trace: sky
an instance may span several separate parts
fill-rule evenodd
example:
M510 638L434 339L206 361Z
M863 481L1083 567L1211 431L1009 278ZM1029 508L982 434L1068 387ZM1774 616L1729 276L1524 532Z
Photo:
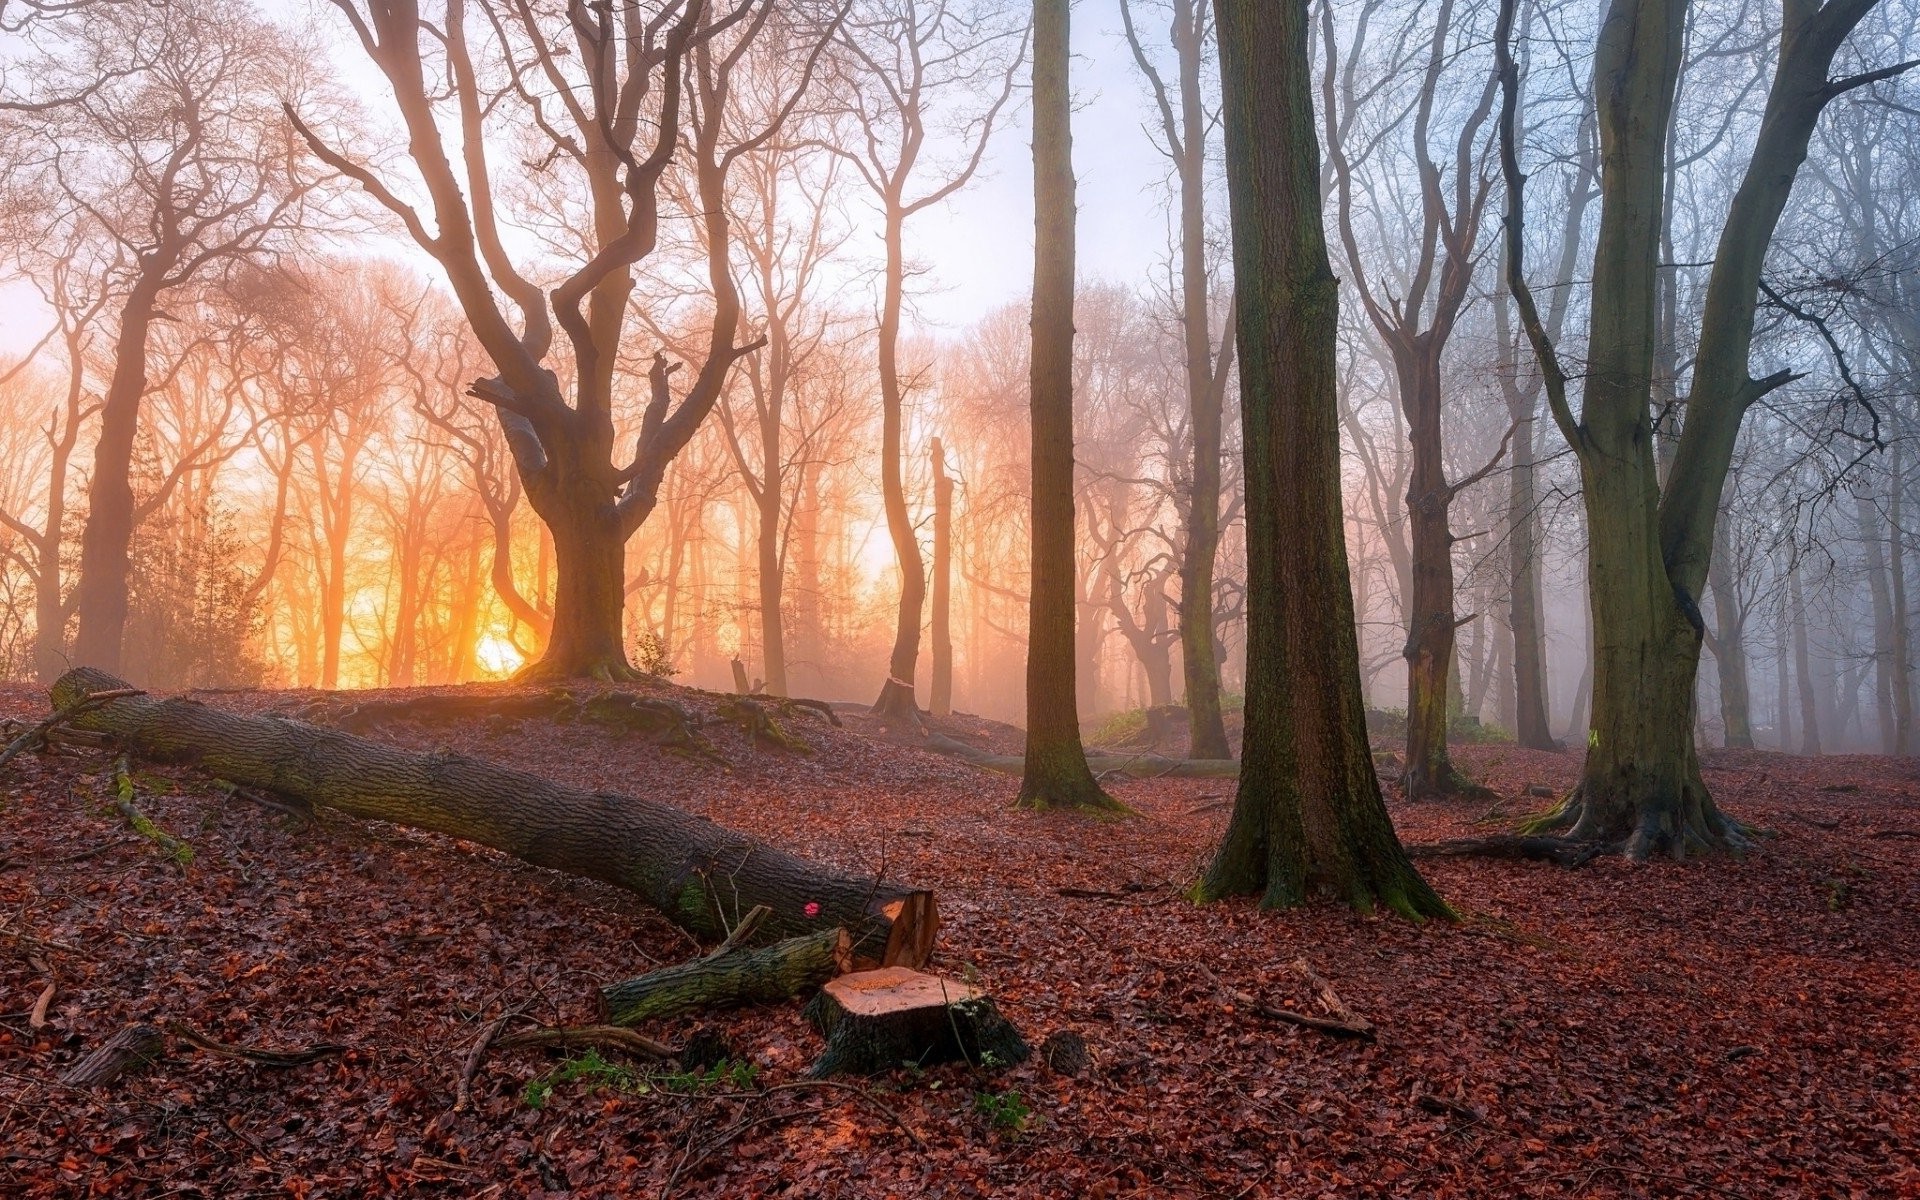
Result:
M1166 162L1142 126L1152 115L1146 91L1121 34L1116 0L1088 0L1075 6L1074 23L1074 154L1079 210L1077 249L1081 279L1142 285L1167 254ZM1032 263L1032 209L1029 113L1023 104L997 132L976 179L946 204L918 215L908 225L909 255L930 271L914 280L909 325L924 335L952 336L1000 306L1024 300L1030 290ZM21 354L45 333L51 317L29 285L0 282L0 357ZM291 20L315 10L302 0L260 0L260 8L271 16ZM351 75L364 68L368 89L381 83L371 67L351 60L359 53L348 36L340 41L342 67ZM1159 25L1149 16L1141 32L1150 39L1159 35ZM339 17L320 4L318 19L338 25Z

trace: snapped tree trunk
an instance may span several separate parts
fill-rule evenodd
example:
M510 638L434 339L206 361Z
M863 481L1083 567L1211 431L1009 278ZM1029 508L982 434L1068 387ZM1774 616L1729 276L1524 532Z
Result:
M1300 904L1316 894L1330 894L1363 910L1379 903L1410 916L1445 915L1450 911L1407 860L1384 808L1367 740L1342 513L1336 358L1338 288L1324 242L1307 0L1221 0L1217 7L1241 367L1248 557L1246 723L1240 782L1226 835L1198 891L1207 898L1250 893L1272 907Z
M762 903L772 910L756 931L767 942L845 927L858 958L917 967L929 956L939 921L931 892L877 879L849 875L812 863L651 798L586 792L480 760L442 752L417 754L297 720L240 716L185 699L137 696L114 700L72 722L75 727L108 735L132 753L151 760L194 764L219 779L284 795L363 819L382 820L478 842L538 866L603 881L633 892L689 933L719 942L744 913ZM56 710L91 694L127 686L104 672L81 667L64 675L51 690Z
M1097 783L1088 767L1079 729L1075 669L1075 611L1078 594L1075 570L1076 509L1073 491L1073 325L1075 238L1074 180L1072 176L1069 80L1069 0L1036 0L1034 22L1033 77L1034 118L1035 258L1031 320L1031 590L1026 678L1027 730L1024 772L1018 802L1022 807L1122 809Z

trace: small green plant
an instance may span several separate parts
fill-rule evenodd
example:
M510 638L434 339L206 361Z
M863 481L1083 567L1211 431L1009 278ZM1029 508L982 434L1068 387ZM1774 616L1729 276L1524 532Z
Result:
M668 649L664 640L651 630L639 634L634 641L632 659L634 667L647 675L663 679L670 678L679 673L669 657Z
M594 1049L589 1049L579 1055L568 1059L547 1074L528 1082L522 1090L522 1101L535 1110L543 1108L558 1085L579 1082L595 1088L609 1088L624 1092L644 1093L652 1089L632 1068L609 1063Z
M1001 1092L975 1091L974 1096L974 1107L976 1112L986 1117L993 1128L1017 1133L1026 1130L1033 1112L1016 1088Z
M678 1072L656 1076L655 1081L663 1091L678 1093L703 1091L725 1084L739 1090L748 1090L757 1081L758 1065L748 1060L722 1059L704 1071Z

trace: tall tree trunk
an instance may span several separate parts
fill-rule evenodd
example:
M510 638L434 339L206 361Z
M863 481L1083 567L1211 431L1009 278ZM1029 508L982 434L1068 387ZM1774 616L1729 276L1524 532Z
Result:
M1508 502L1508 550L1509 626L1514 637L1513 668L1515 737L1520 746L1550 751L1561 747L1551 733L1544 625L1540 589L1540 550L1535 441L1538 405L1538 390L1520 388L1507 370L1500 376L1510 418L1514 423ZM1504 327L1505 302L1496 306L1496 315ZM1501 345L1509 344L1509 338L1502 334Z
M889 662L889 675L873 707L876 716L919 720L914 685L920 643L922 614L927 588L922 555L906 501L903 476L903 389L899 374L897 349L904 292L903 218L890 205L885 228L885 264L881 312L878 333L878 357L882 402L881 488L884 513L900 574L900 590L894 640Z
M1789 568L1788 578L1795 675L1798 686L1802 735L1801 754L1816 756L1823 753L1820 734L1819 707L1811 667L1807 629L1807 621L1799 567L1797 562Z
M76 662L111 672L119 670L129 602L130 546L133 531L135 502L132 480L132 458L146 386L147 338L168 264L145 262L122 310L114 368L101 409L101 422L89 484L87 517L82 537L76 600L78 625L72 653Z
M1904 523L1904 503L1905 487L1902 447L1897 442L1891 451L1889 470L1892 485L1890 503L1889 573L1892 634L1889 656L1892 667L1890 689L1892 693L1895 736L1893 752L1898 755L1912 755L1920 751L1915 739L1913 667L1911 632L1912 628L1906 576L1906 531Z
M548 642L540 660L522 672L521 679L588 677L613 680L632 674L625 655L622 621L625 587L625 541L610 528L614 522L605 506L550 506L540 513L552 536L555 584L552 621Z
M1724 518L1716 532L1716 545L1710 569L1710 584L1715 606L1715 655L1718 672L1719 698L1726 747L1740 749L1753 749L1750 694L1744 634L1746 615L1739 600Z
M1412 547L1411 589L1406 606L1408 635L1404 650L1408 680L1406 767L1402 782L1408 798L1482 793L1452 765L1448 749L1449 699L1459 684L1455 673L1456 635L1450 506L1455 491L1445 477L1440 369L1435 341L1429 333L1418 338L1410 354L1396 355L1403 408L1409 430L1412 471L1406 503Z
M1829 76L1837 51L1875 0L1835 0L1822 6L1795 2L1784 7L1776 70L1751 154L1720 231L1707 290L1684 425L1665 472L1656 464L1649 410L1654 387L1656 288L1666 155L1687 5L1683 0L1611 0L1594 60L1602 145L1602 219L1592 278L1586 386L1578 422L1562 400L1554 410L1580 460L1589 528L1589 581L1595 616L1594 731L1582 779L1559 818L1584 837L1621 840L1632 857L1744 848L1740 829L1719 812L1703 783L1691 734L1704 621L1699 613L1725 481L1745 413L1761 398L1793 377L1785 370L1756 381L1748 372L1763 262L1823 107L1835 97L1904 67L1833 80Z
M930 449L934 506L933 573L930 606L932 652L930 710L937 717L952 713L953 661L950 615L951 576L952 571L951 526L954 483L947 471L943 444L938 437L932 439Z
M763 660L764 692L774 696L788 696L789 691L783 608L783 577L780 535L782 524L782 491L777 467L770 465L757 500L756 566Z
M1870 492L1856 496L1856 527L1869 589L1873 621L1872 660L1874 672L1876 723L1883 754L1897 754L1897 733L1894 709L1893 662L1894 621L1878 497Z
M1182 302L1181 313L1193 453L1188 519L1180 569L1181 597L1179 620L1183 678L1190 729L1190 758L1223 759L1230 757L1220 698L1220 676L1213 638L1213 586L1220 536L1221 456L1226 353L1214 362L1210 325L1211 298L1205 258L1205 109L1200 96L1205 0L1176 0L1174 30L1179 63L1182 133L1178 163Z
M1035 0L1033 42L1033 145L1035 212L1034 278L1031 317L1031 428L1032 492L1030 524L1032 569L1027 662L1027 730L1023 777L1017 804L1023 807L1121 809L1099 786L1088 767L1080 735L1075 680L1075 617L1076 601L1073 430L1073 311L1075 280L1075 206L1071 153L1069 0Z
M1203 897L1257 894L1266 906L1291 906L1325 893L1365 910L1379 903L1410 916L1445 915L1450 911L1406 859L1382 801L1367 740L1342 512L1337 387L1338 290L1324 241L1307 0L1221 0L1217 8L1237 309L1248 556L1246 729L1240 778L1229 829L1197 892Z

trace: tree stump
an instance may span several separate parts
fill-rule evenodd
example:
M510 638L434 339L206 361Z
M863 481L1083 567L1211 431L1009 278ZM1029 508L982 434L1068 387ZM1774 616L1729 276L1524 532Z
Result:
M825 985L803 1013L827 1039L827 1049L811 1072L816 1079L840 1073L873 1074L904 1065L924 1066L961 1059L976 1067L999 1068L1025 1060L1030 1054L1029 1046L981 989L962 982L898 967L888 967L843 975Z
M141 1023L124 1028L67 1071L60 1081L68 1087L83 1088L109 1085L126 1072L143 1069L162 1057L165 1051L164 1037L159 1029L149 1024Z

